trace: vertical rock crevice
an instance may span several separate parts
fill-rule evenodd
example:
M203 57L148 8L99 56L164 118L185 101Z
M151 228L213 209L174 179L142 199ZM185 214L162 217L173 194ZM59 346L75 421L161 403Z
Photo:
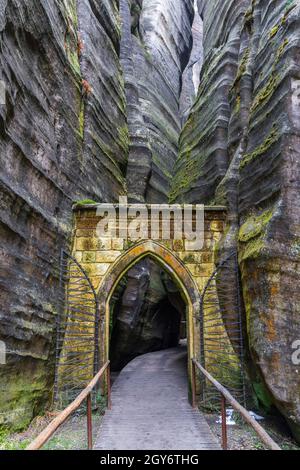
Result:
M197 95L200 82L200 76L203 60L203 23L199 13L197 0L194 0L194 18L192 26L192 35L193 43L189 58L187 65L182 74L181 84L180 105L181 126L182 126L188 117L193 104Z
M155 203L167 202L174 164L177 157L179 136L181 129L181 118L179 108L183 72L189 59L192 47L192 35L191 26L194 16L193 1L189 0L181 2L148 0L138 1L120 0L120 9L122 24L121 60L123 67L128 109L128 121L130 140L130 149L127 172L128 194L131 200Z

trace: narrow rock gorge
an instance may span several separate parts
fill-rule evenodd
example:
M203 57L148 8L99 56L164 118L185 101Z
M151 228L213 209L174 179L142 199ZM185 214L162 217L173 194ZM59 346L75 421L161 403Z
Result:
M247 338L248 369L254 392L264 409L275 407L284 416L296 438L300 441L300 371L291 359L293 342L300 339L300 296L297 282L299 278L300 230L300 4L296 0L42 0L0 0L0 79L5 85L5 103L0 105L0 169L1 272L0 276L1 336L7 347L7 364L1 367L0 426L22 429L49 405L53 388L59 252L61 248L69 249L72 241L72 204L77 201L113 202L125 194L131 202L164 203L196 203L227 206L228 214L225 235L217 247L216 256L221 260L233 247L238 250ZM177 313L185 310L176 290L152 262L143 261L128 272L127 281L116 293L115 320L135 316L138 324L153 317L155 303L168 302ZM133 354L125 337L133 333L119 328L122 346L116 349L116 364L124 365L120 359ZM138 349L140 353L170 345L174 337L165 346L159 339L154 343L150 327L150 347ZM167 318L159 326L162 330L170 322Z

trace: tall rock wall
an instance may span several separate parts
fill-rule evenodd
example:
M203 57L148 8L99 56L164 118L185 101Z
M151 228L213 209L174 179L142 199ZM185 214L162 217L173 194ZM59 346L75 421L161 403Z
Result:
M69 245L72 225L71 206L73 201L88 198L103 201L116 200L120 194L127 194L132 201L160 202L171 201L226 204L229 212L227 233L220 245L220 257L229 248L238 247L251 363L250 371L257 396L265 406L277 405L299 439L300 379L299 366L291 364L292 343L299 338L300 327L298 278L299 274L299 239L300 65L300 9L298 0L197 0L198 12L195 8L196 0L79 0L38 1L0 0L0 77L6 88L5 104L0 106L0 208L1 264L0 285L1 307L1 338L8 348L7 365L0 368L0 424L22 427L47 403L53 380L54 337L57 283L56 265L60 247ZM203 19L204 64L195 105L189 110L199 83L198 73L202 62L202 24L197 12Z
M189 61L192 45L192 34L191 27L194 15L193 0L176 1L172 0L120 0L120 10L122 22L121 62L123 67L128 107L128 122L130 137L130 149L127 173L128 195L132 201L146 201L152 203L161 203L167 201L175 163L178 152L178 142L181 129L181 117L179 107L182 85L182 74Z
M171 196L172 200L225 203L229 210L229 223L226 236L220 247L220 256L229 248L238 246L250 354L252 359L251 375L257 396L267 408L274 404L283 413L296 437L300 440L300 368L292 362L292 344L300 335L299 294L296 281L299 277L299 247L300 209L299 146L300 9L299 2L278 0L214 1L201 0L199 6L204 24L204 64L198 96L181 136L179 156Z
M5 379L1 380L0 409L0 424L22 428L47 403L53 382L54 336L59 249L68 246L72 229L71 206L73 201L89 198L98 201L113 201L126 192L133 200L166 201L177 155L181 123L179 105L182 88L182 73L189 61L192 44L193 0L178 1L130 0L60 0L56 2L39 1L0 0L0 78L6 85L6 104L0 106L1 186L0 210L1 230L1 336L8 350L7 363L0 371Z
M203 37L204 53L204 62L202 70L200 87L196 101L182 132L180 139L179 155L175 167L175 176L172 182L170 197L170 201L199 202L213 202L215 189L224 176L228 167L227 135L230 116L229 91L237 71L240 40L240 34L241 26L248 1L220 1L204 2L204 6L200 6L199 11L204 20L204 33Z
M120 25L116 0L95 1L85 0L36 1L0 0L0 80L4 81L6 89L6 105L0 105L0 200L1 272L0 277L1 307L1 340L5 341L8 352L6 366L0 365L0 424L24 427L49 399L49 391L53 385L54 332L57 290L57 274L55 268L59 255L59 247L67 245L71 231L71 206L73 201L88 198L111 201L124 191L128 148L124 85L119 61Z
M182 83L180 99L180 112L182 123L183 124L188 117L197 95L200 82L200 76L203 60L203 23L199 13L197 0L194 0L194 18L192 26L192 36L193 42L191 51L189 61L182 75Z

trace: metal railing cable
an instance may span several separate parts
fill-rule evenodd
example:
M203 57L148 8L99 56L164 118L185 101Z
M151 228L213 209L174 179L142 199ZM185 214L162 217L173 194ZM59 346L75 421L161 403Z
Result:
M244 368L244 344L242 318L242 307L240 293L240 283L237 256L236 251L232 251L219 263L207 282L201 295L199 320L200 324L200 364L231 392L234 397L245 406L246 402L246 378ZM219 409L220 405L218 394L210 382L202 375L201 380L201 408L214 411Z

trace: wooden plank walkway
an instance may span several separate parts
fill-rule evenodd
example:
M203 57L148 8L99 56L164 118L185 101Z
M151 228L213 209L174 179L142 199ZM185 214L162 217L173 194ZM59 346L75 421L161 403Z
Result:
M112 387L112 409L107 411L103 419L94 448L98 450L199 450L220 449L220 445L212 433L203 415L197 410L192 409L188 400L187 371L187 356L185 347L180 347L148 354L136 358L122 370Z

